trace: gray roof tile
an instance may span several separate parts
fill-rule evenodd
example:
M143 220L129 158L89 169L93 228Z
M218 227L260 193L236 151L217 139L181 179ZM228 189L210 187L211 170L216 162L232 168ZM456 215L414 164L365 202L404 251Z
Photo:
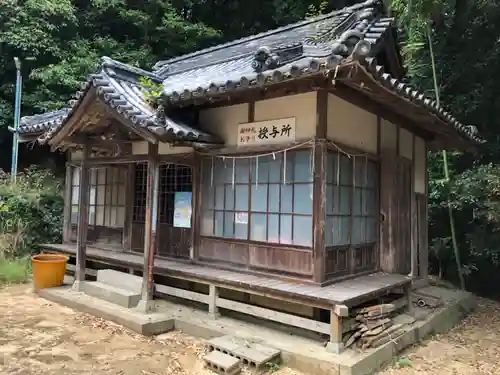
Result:
M37 127L47 131L38 138L41 143L46 143L63 127L66 121L74 112L90 88L95 88L98 96L113 109L135 125L146 129L160 138L171 136L200 142L217 140L209 134L188 125L165 116L158 116L147 100L144 89L139 82L140 77L150 78L154 83L161 83L161 79L153 73L113 60L107 57L103 57L100 72L89 76L88 80L77 94L75 99L70 101L70 106L62 110L40 115L22 118L22 124L30 124L30 129ZM27 126L23 129L29 130Z

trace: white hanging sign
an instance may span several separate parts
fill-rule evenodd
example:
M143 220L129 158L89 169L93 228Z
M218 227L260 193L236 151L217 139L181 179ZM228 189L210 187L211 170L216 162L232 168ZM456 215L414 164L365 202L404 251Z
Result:
M239 146L260 145L264 144L283 143L295 141L296 118L292 117L293 118L288 118L240 124L238 125L237 144Z

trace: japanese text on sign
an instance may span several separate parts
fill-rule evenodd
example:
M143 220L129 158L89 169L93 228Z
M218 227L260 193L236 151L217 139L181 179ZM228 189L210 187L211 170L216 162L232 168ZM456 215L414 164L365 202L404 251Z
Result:
M238 146L278 143L293 141L295 140L295 129L296 123L295 118L288 118L284 119L280 119L250 123L240 124L238 127L238 138L237 142Z

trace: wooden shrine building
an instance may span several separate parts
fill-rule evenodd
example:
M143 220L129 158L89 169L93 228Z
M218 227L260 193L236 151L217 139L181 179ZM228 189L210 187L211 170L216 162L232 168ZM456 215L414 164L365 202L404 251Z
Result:
M408 289L412 281L426 282L427 274L427 151L431 149L463 149L482 142L475 127L462 125L448 112L405 83L394 19L385 17L382 1L372 0L316 18L157 63L150 72L104 57L99 71L91 76L66 109L23 118L19 132L22 141L36 140L68 155L66 182L63 243L44 245L46 250L64 252L76 258L76 286L84 281L91 261L128 269L143 277L142 308L148 311L153 295L153 283L166 276L166 294L206 303L214 317L219 308L253 314L331 336L332 347L340 351L342 318L354 306L398 288Z

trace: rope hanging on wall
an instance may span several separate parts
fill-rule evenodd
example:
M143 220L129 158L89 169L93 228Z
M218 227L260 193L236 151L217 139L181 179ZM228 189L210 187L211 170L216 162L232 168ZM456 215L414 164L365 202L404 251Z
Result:
M258 187L259 162L259 158L263 157L272 156L274 161L276 159L276 155L283 154L283 184L287 184L287 152L308 145L315 145L316 139L312 139L299 144L298 144L279 150L250 155L237 155L233 156L223 155L214 155L211 153L206 153L195 151L202 156L209 156L212 158L211 163L211 170L210 174L211 182L211 187L213 187L214 179L215 159L222 159L225 168L227 168L226 159L232 160L231 183L234 191L235 181L236 161L237 159L248 160L256 159L256 164L255 168L256 176L255 186ZM326 143L334 147L338 151L337 156L336 170L337 182L337 186L339 185L340 177L340 153L346 155L349 159L353 159L353 185L356 186L355 165L356 157L365 157L365 185L367 181L367 172L368 154L364 153L356 154L350 153L342 148L334 142L328 139ZM315 167L315 157L316 149L314 146L310 158L310 167L311 173L314 173Z

